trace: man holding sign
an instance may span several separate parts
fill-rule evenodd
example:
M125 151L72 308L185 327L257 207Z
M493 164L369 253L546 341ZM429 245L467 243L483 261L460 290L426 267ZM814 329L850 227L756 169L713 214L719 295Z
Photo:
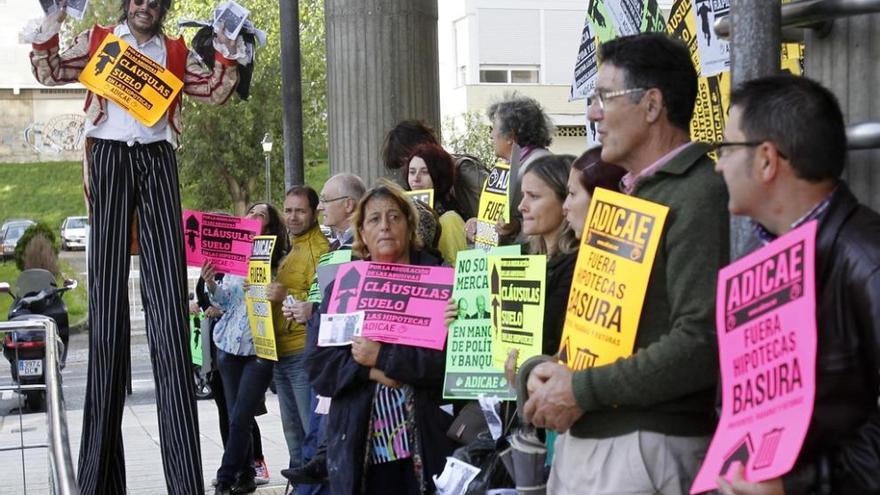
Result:
M217 53L214 69L209 71L188 49L182 39L170 39L162 33L162 23L171 6L171 0L123 0L121 22L114 27L96 26L76 37L72 46L60 52L58 34L65 17L65 0L56 13L46 17L38 28L22 34L33 46L30 58L36 80L51 87L81 81L91 89L85 100L86 124L86 189L91 219L89 294L90 355L83 430L78 473L81 493L125 493L125 467L121 431L130 326L126 299L133 217L138 211L142 279L147 330L155 374L163 457L168 492L174 494L203 493L203 486L197 414L192 386L187 331L183 237L175 150L180 132L181 91L194 99L213 104L225 103L238 82L237 64L247 57L242 40L235 43L218 33L215 45ZM100 90L93 86L94 78L103 80Z
M717 369L714 323L714 292L717 271L728 259L728 217L723 183L713 176L707 146L690 142L688 131L697 93L697 76L686 46L662 34L644 34L620 38L603 44L597 86L588 106L588 117L598 124L603 161L617 164L629 172L622 180L626 194L668 207L669 211L648 281L632 353L606 364L574 371L556 362L524 363L520 377L531 396L523 408L527 421L565 433L558 438L547 492L558 494L682 493L688 490L715 426L714 409ZM607 279L617 274L619 253L606 253L591 260L590 268ZM609 238L635 245L643 242L624 228L612 228ZM627 217L615 214L617 227L624 227ZM616 327L601 336L620 338Z
M800 494L805 493L880 494L880 414L877 409L880 332L880 215L860 204L840 177L846 161L846 138L843 117L835 96L817 83L803 77L779 76L750 81L733 92L724 141L717 144L718 156L717 170L722 174L730 192L730 212L751 217L761 240L767 243L812 220L818 220L815 248L816 317L818 336L797 332L798 346L808 339L818 340L815 376L802 376L805 386L815 387L815 405L800 451L781 453L796 458L793 468L780 478L766 479L749 459L727 470L727 479L717 478L723 494Z

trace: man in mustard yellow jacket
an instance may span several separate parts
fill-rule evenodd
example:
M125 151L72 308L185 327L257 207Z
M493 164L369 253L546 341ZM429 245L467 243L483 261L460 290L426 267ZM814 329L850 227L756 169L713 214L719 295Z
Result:
M287 192L284 204L284 215L291 238L291 250L279 267L275 281L267 287L267 297L277 305L275 322L276 340L279 359L274 369L274 378L278 395L284 433L290 456L289 468L296 468L302 464L301 446L309 426L310 408L309 384L303 365L305 342L305 325L295 320L287 321L280 312L281 303L290 295L300 311L311 311L311 303L305 302L320 256L329 251L329 243L322 233L317 221L318 194L309 186L294 186Z

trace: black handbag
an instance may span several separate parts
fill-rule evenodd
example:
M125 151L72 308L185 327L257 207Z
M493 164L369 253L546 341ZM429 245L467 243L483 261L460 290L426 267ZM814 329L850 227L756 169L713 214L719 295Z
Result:
M447 431L447 437L461 445L467 445L473 442L482 431L488 433L489 429L484 415L477 401L471 401L466 404L454 419Z

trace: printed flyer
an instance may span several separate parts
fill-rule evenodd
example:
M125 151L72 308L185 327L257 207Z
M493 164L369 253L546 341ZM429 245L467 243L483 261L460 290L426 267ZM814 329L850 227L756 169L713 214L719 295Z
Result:
M518 365L530 357L542 354L542 347L546 276L546 255L523 255L521 256L489 256L490 313L492 329L492 351L494 365L502 370L510 350L515 349L519 350Z
M477 399L480 395L495 396L503 400L515 400L515 392L506 379L502 368L494 365L491 344L492 326L489 305L491 298L489 282L488 255L515 256L520 254L520 245L497 247L488 253L479 249L458 252L455 270L455 283L452 296L458 305L459 317L450 325L447 343L444 399Z
M610 363L632 354L646 292L655 256L663 230L668 208L645 200L603 189L597 187L592 198L584 228L569 297L566 318L560 345L559 360L574 371Z
M278 361L271 302L267 299L266 288L272 282L271 267L271 258L275 242L275 236L258 236L254 240L247 277L247 282L249 286L246 296L247 313L254 342L257 356L274 361Z
M504 218L507 213L509 200L510 170L510 165L499 161L492 170L484 185L480 198L475 239L475 247L481 249L488 250L499 245L498 234L494 227L500 217L509 222L509 218Z
M445 346L447 331L444 319L445 309L452 294L454 271L449 267L413 265L356 261L339 266L328 307L328 314L345 314L363 310L362 327L357 335L387 343L408 345L442 350Z
M251 254L254 238L261 232L261 225L259 220L187 210L183 211L183 220L186 260L188 266L201 267L207 259L213 262L218 272L242 276L248 276L248 259Z
M779 477L791 470L800 452L812 417L816 388L817 331L815 280L815 246L817 222L811 221L719 271L716 305L716 319L722 387L722 408L721 417L705 459L690 491L694 494L717 489L716 477L727 476L736 462L744 467L746 480L757 482Z
M598 54L601 43L620 36L640 32L660 32L665 31L688 46L695 66L699 68L698 92L694 115L690 127L691 138L695 141L712 142L721 141L729 104L730 84L728 43L717 38L712 27L713 21L729 12L729 0L673 0L668 20L664 28L662 16L657 13L656 0L590 0L578 52L575 59L570 99L584 99L595 86L598 69ZM796 75L802 74L803 46L797 43L787 43L782 46L781 69ZM636 32L628 31L639 25L639 18L641 22ZM596 144L593 134L587 140Z
M434 189L420 189L414 190L404 191L404 194L414 200L419 201L423 203L432 208L434 208Z
M95 94L113 101L127 111L145 126L151 127L160 120L183 86L183 82L169 70L138 51L114 34L108 34L80 74L79 81Z
M700 76L707 77L729 70L730 62L730 45L728 41L718 37L714 30L715 21L721 17L729 15L730 11L730 0L692 0L691 8L696 19L699 23L700 27L697 38L700 62Z

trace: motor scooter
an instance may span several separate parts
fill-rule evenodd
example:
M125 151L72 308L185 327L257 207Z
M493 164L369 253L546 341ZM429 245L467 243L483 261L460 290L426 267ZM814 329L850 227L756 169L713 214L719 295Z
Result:
M8 321L22 321L47 316L55 321L61 342L59 361L63 368L66 357L69 338L69 326L67 309L62 299L63 293L77 287L77 280L67 280L61 288L57 287L54 276L51 272L41 269L27 269L18 276L14 293L7 282L0 282L0 293L7 293L14 299L7 316ZM45 384L45 370L46 334L41 330L20 330L6 333L2 343L4 357L9 361L13 380L17 385L28 385ZM23 392L25 396L25 407L33 411L41 411L45 409L45 390L28 390Z

